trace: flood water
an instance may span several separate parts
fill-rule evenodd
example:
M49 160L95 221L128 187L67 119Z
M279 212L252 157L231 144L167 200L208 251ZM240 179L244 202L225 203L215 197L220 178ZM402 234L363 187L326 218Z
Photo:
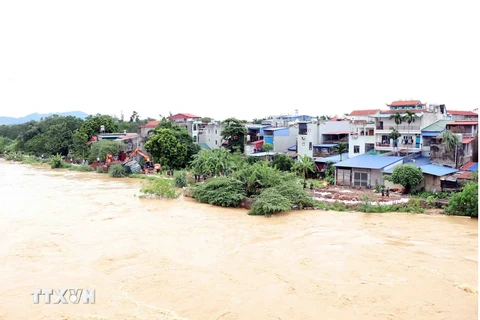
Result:
M138 199L138 193L141 182L133 179L112 179L96 173L81 173L29 167L0 161L0 319L101 319L124 320L139 319L244 320L373 319L435 319L462 320L477 319L478 281L478 221L469 218L392 213L378 214L313 211L297 211L268 218L248 216L245 210L220 208L196 203L189 199L164 201ZM95 288L96 304L45 304L41 296L39 304L33 304L32 289Z

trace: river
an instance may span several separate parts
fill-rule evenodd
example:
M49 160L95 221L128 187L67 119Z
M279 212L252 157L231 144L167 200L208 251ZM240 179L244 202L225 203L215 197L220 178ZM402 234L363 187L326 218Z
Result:
M165 200L139 199L138 194L141 183L138 179L113 179L97 173L83 173L13 164L0 160L0 284L0 319L93 319L131 320L136 319L246 320L371 319L428 319L468 320L478 318L478 221L470 218L396 213L374 214L306 210L287 213L268 218L248 216L244 209L228 209L199 204L189 199ZM95 304L45 304L42 296L38 304L33 304L32 289L95 288Z

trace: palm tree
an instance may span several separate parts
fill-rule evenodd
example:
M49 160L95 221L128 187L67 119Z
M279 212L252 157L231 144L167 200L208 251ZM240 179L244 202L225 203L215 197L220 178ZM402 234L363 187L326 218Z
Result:
M303 174L303 178L305 182L306 181L306 177L308 172L314 172L315 164L311 157L306 156L308 155L304 155L299 157L297 161L294 165L293 168L296 172Z
M395 128L391 127L390 129L392 130L390 134L388 136L390 140L391 138L394 142L395 145L395 140L396 142L398 138L402 136L401 135Z
M396 111L394 115L393 113L389 118L389 119L393 119L396 125L396 131L400 131L398 130L398 126L404 121L404 116L398 111Z
M408 124L408 135L410 135L410 127L411 123L415 122L415 114L412 112L408 110L405 113L404 118L403 116L403 121L406 121ZM407 156L408 154L408 144L407 146Z
M347 150L348 152L348 147L346 143L341 143L339 144L333 148L334 152L338 153L340 156L340 161L342 161L342 156Z
M447 129L442 135L442 139L445 146L445 150L448 152L452 152L454 149L455 153L455 169L457 166L457 154L456 156L458 145L459 147L462 143L459 137L451 131Z

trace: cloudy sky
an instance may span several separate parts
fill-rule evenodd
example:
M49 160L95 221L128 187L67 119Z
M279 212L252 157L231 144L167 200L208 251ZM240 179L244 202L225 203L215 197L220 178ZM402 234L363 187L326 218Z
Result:
M380 1L280 1L245 0L241 1L67 1L19 1L0 2L0 116L22 116L36 112L43 113L79 110L89 113L115 114L128 116L135 110L143 117L157 117L161 114L185 112L222 119L231 116L246 119L281 113L294 113L297 108L301 114L322 115L342 114L355 109L381 108L394 100L414 98L429 103L445 103L449 109L472 110L480 106L479 58L480 54L478 1L430 1L424 0Z

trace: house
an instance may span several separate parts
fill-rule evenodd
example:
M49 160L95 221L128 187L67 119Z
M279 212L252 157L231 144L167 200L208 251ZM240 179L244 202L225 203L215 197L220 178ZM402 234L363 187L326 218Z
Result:
M447 111L447 115L449 120L458 121L474 121L478 121L478 114L472 111L449 110L448 110Z
M155 129L161 121L151 121L146 124L138 127L138 131L137 132L141 138L143 143L145 143L154 131Z
M267 128L271 128L271 126L269 125L255 124L247 124L246 126L248 133L247 131L245 150L245 154L251 154L256 152L261 149L262 146L264 142L264 130Z
M375 135L376 123L374 116L380 113L380 109L373 109L369 110L353 110L348 117L350 120L350 129L351 133L349 137L349 159L359 155L367 153L370 151L375 149L376 137Z
M447 124L451 122L450 120L440 120L426 127L421 130L422 140L422 155L425 156L429 157L430 155L430 148L431 140L440 135L446 130Z
M188 113L177 113L177 114L170 116L167 119L171 121L176 124L183 125L187 128L186 126L187 120L201 120L201 117Z
M433 105L428 106L419 100L409 100L407 101L395 101L387 105L390 110L384 110L373 116L376 120L375 139L375 150L382 151L417 152L422 150L421 129L426 127L440 120L444 120L446 116L446 109L444 105L437 106ZM398 112L404 116L407 110L414 114L415 121L409 124L404 122L398 125L390 117ZM397 129L401 135L398 141L393 141L389 136L393 128Z
M298 130L295 126L291 126L289 127L282 127L278 128L271 127L263 129L264 135L264 140L263 138L264 144L268 143L273 145L273 152L282 153L288 150L289 147L296 143L296 137Z
M460 169L460 173L457 177L457 179L462 180L465 182L471 182L469 181L473 180L472 173L474 172L478 172L478 162L468 162L467 164L463 165Z
M353 158L333 164L336 168L336 178L335 180L337 185L342 185L360 187L373 187L384 184L383 175L384 170L390 169L402 164L403 164L403 157L393 156L361 155L360 155Z
M443 137L441 133L435 137L430 138L429 142L430 144L430 152L431 162L434 164L455 168L459 168L463 165L471 161L478 161L478 121L451 121L446 124L445 130L450 131L456 134L461 142L461 146L451 151L447 151L445 144L443 142Z
M214 149L218 149L222 147L223 140L222 137L222 133L226 126L225 124L213 121L203 127L198 132L198 140L197 140L200 145L202 149L207 150Z
M297 152L299 156L307 155L315 160L317 157L333 155L333 146L320 146L325 144L332 145L336 145L342 143L348 143L348 139L350 131L350 121L346 120L334 121L331 120L327 121L318 121L315 119L310 122L299 122L294 126L298 127L297 146Z

